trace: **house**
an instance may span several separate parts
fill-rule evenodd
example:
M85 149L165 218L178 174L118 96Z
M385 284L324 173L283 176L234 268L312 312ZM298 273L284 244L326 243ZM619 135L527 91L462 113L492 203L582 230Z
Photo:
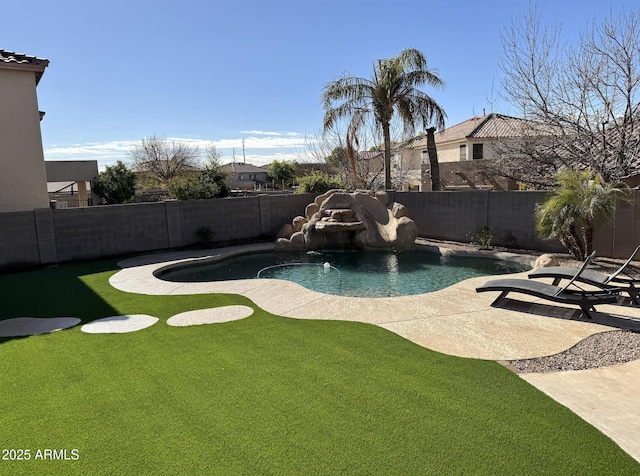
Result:
M227 180L228 185L233 189L251 190L260 189L266 186L269 182L267 175L267 169L263 167L259 167L243 162L234 162L222 165L222 169L228 173L229 177Z
M516 189L519 185L513 182L492 177L482 171L483 167L489 161L496 158L496 148L501 142L516 141L526 136L531 129L531 122L526 120L495 113L486 115L476 116L434 134L440 168L441 183L444 190L497 189L507 190ZM427 138L422 136L409 143L401 152L403 161L411 164L422 163L422 190L431 190L429 163L427 152Z
M0 162L2 169L0 176L0 212L26 211L49 207L49 199L47 191L47 182L40 123L45 113L39 111L36 88L49 62L45 59L0 49Z
M391 155L391 164L390 164L392 180L396 190L403 191L421 191L421 176L422 158L421 153L408 149L409 145L417 139L413 138L409 140L392 146ZM376 149L372 150L359 152L356 161L356 168L359 177L366 178L365 188L380 189L384 188L384 151Z
M88 160L84 161L75 160L71 161L45 161L46 174L47 178L47 188L49 196L49 202L52 207L59 208L84 207L94 205L100 203L100 198L92 193L92 183L98 178L98 165L96 160Z

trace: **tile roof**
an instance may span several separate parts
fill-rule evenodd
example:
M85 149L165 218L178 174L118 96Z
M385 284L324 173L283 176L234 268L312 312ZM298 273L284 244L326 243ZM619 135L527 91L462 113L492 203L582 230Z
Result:
M49 60L6 50L0 48L0 68L11 69L20 69L30 71L34 71L36 74L36 83L38 83L43 74L45 69L49 65Z
M486 115L474 117L436 133L435 138L436 143L439 144L464 140L470 138L495 138L518 137L523 135L524 128L529 121L522 119L494 113ZM426 137L414 142L411 147L426 147Z
M485 121L481 122L475 130L471 133L469 137L481 138L497 138L520 137L525 135L532 121L527 121L523 119L497 114L490 114Z
M361 159L366 160L370 160L375 158L379 156L382 157L384 154L384 152L379 150L368 150L366 151L362 151L358 153L358 157Z
M258 167L251 164L238 162L234 162L227 164L223 165L224 168L232 172L237 173L264 173L266 172L265 168Z

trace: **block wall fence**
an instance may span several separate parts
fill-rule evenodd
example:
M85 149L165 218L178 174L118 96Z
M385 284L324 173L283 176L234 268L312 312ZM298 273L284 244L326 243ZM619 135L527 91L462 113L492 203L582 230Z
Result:
M0 213L0 271L12 271L67 262L129 255L184 248L202 243L197 231L205 227L211 230L211 242L214 246L236 241L273 240L281 226L304 214L305 207L316 197L312 194L288 195L262 195L251 197L188 201L176 201L63 209L38 209L28 212ZM563 252L564 248L556 241L542 241L537 238L532 217L535 204L543 200L545 192L497 191L471 191L467 192L391 192L392 199L407 206L410 216L417 224L420 236L435 239L468 242L473 231L486 225L497 235L493 243L543 252ZM593 243L598 255L619 258L628 256L640 241L640 191L633 191L635 203L618 202L614 219L600 228Z

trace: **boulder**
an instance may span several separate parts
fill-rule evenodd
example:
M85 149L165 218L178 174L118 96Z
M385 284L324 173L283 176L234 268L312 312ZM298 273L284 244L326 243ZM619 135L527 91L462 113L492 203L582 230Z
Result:
M534 269L543 268L548 267L559 266L559 262L558 262L557 258L550 254L543 254L536 259L533 266Z
M286 224L282 226L280 230L276 236L276 240L280 238L290 238L293 233L294 233L294 226L291 224Z
M359 191L351 193L341 190L331 190L319 196L305 208L305 217L297 216L291 225L282 228L276 243L276 249L316 250L321 249L375 249L379 248L402 249L413 249L417 235L417 227L414 221L409 218L408 211L404 205L391 201L390 195L386 192Z
M406 207L400 203L394 202L392 210L393 216L398 219L402 217L408 217L408 211Z
M303 225L310 221L306 218L301 216L298 216L294 218L292 223L293 227L293 232L298 232L302 230Z
M319 211L320 207L320 205L315 203L308 204L305 210L305 216L307 219L311 219L313 215Z

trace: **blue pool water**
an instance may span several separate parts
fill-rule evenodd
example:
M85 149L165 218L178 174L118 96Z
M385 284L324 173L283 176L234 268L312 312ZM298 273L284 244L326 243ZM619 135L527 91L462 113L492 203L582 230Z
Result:
M159 279L176 282L200 282L242 279L263 278L283 279L295 282L309 289L324 293L347 296L370 297L387 297L420 294L435 291L472 277L520 272L530 268L522 264L487 258L441 256L435 253L417 250L403 252L381 251L268 252L252 253L232 257L227 259L167 267L155 272Z

